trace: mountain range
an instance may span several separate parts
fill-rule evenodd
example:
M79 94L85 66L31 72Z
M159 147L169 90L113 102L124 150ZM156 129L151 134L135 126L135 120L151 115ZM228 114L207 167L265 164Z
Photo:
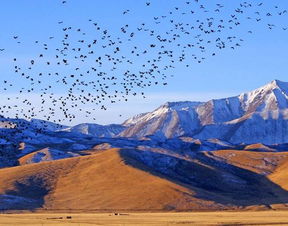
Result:
M169 102L151 112L141 114L127 120L120 125L113 125L82 124L71 127L35 119L31 120L0 118L0 211L67 211L133 210L146 211L195 210L288 209L288 177L286 171L288 164L288 135L287 131L288 113L288 83L276 80L258 89L233 97L202 102Z
M205 102L193 102L189 101L181 102L169 102L163 105L151 112L141 114L127 120L122 125L112 125L104 126L89 124L83 124L70 128L69 131L77 132L104 137L130 137L139 138L147 136L155 136L161 139L172 138L182 136L188 136L204 140L214 138L233 143L260 143L271 144L288 143L288 83L277 80L275 80L270 83L262 87L247 93L243 93L237 96L221 99L212 100Z

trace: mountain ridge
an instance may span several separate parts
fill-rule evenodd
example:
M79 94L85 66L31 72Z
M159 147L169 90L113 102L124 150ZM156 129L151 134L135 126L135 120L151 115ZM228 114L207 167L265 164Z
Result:
M273 81L255 90L232 97L217 99L213 99L203 103L199 102L193 105L191 101L173 103L172 105L179 106L173 108L169 102L161 106L154 111L145 114L141 114L139 118L131 118L134 123L126 124L129 127L122 132L117 136L132 137L140 137L152 135L162 136L168 138L186 135L201 139L209 139L213 138L240 143L255 143L260 142L269 144L278 143L288 143L288 136L283 135L286 131L271 134L260 134L261 139L257 139L257 137L250 134L249 139L241 137L237 134L238 129L242 134L247 134L248 130L256 124L267 132L268 128L264 124L270 124L279 127L281 123L285 129L288 125L287 119L288 99L288 83L277 80ZM267 141L264 140L264 135L268 137ZM213 136L208 135L213 130ZM237 137L238 141L234 138Z
M5 129L18 131L16 135L11 136L11 138L20 137L19 133L26 137L33 136L37 133L62 132L68 132L98 137L118 138L123 137L140 138L150 136L160 139L172 138L182 136L187 136L202 140L206 140L215 138L221 140L234 143L262 143L266 144L283 143L288 143L288 101L288 83L277 80L273 81L257 89L231 97L218 99L213 99L206 102L189 101L167 102L150 112L139 114L126 120L121 124L101 125L90 123L84 123L73 126L67 126L36 119L29 121L22 119L6 119L2 117L0 125L2 129L0 136L4 138L8 136ZM1 139L1 143L5 143L5 139Z

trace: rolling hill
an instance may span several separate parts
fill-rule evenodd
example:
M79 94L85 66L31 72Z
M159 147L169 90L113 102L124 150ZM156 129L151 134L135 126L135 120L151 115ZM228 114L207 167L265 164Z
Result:
M89 155L47 162L19 166L0 170L0 209L5 210L12 210L65 211L69 210L80 211L88 211L139 210L146 211L196 210L243 209L252 207L257 209L280 208L286 208L288 203L287 176L283 171L287 164L288 152L260 152L232 150L209 152L201 152L191 157L184 157L156 151L144 151L133 149L113 149L101 150L91 150Z

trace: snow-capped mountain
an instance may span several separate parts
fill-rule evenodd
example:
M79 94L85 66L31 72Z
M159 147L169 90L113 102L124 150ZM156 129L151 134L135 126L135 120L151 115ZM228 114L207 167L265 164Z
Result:
M140 137L152 135L169 138L186 135L201 139L208 139L215 138L235 143L255 143L260 142L268 144L288 142L288 83L275 80L270 83L256 90L233 97L208 101L204 103L194 102L183 102L167 103L152 112L140 115L128 120L122 124L128 127L118 136L131 137Z
M154 111L146 114L142 114L129 119L123 123L127 128L119 135L126 137L141 137L149 135L152 135L160 137L175 137L187 134L193 134L198 129L200 125L200 120L198 119L197 108L203 103L199 102L190 102L169 102L161 106Z
M64 129L63 131L78 133L95 136L98 137L113 137L117 135L122 132L125 128L125 126L115 124L107 125L101 125L88 123L84 123L75 126Z
M70 137L79 137L87 135L95 137L118 137L140 138L149 136L154 140L163 141L168 138L176 138L182 136L192 137L200 140L217 139L235 144L244 143L248 144L256 143L273 144L288 143L288 83L275 80L270 83L256 90L233 97L213 100L205 102L194 102L190 101L180 102L169 102L149 113L144 113L127 120L121 125L114 124L108 125L89 124L85 123L70 127L60 125L36 119L28 121L21 119L6 119L1 116L0 125L0 143L11 143L10 141L20 142L28 139L32 142L37 143L48 143L56 137L55 133L70 133ZM59 138L58 142L63 142Z

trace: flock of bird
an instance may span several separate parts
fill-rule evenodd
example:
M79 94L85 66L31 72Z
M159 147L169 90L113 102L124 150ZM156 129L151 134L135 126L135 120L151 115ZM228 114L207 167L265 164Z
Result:
M26 119L37 118L40 114L45 120L57 123L72 121L76 118L75 112L79 111L86 116L97 120L93 113L98 109L107 110L109 104L128 101L131 96L141 96L145 99L145 90L151 86L168 85L168 78L173 77L173 69L179 67L191 67L195 64L200 64L210 57L215 57L221 50L238 48L243 45L244 39L239 32L238 27L251 25L251 29L246 30L247 34L253 34L253 29L258 23L266 26L269 30L278 29L286 31L288 27L281 27L273 23L271 18L287 15L287 11L279 6L274 6L266 13L265 3L253 1L239 2L236 8L232 9L220 3L208 7L205 0L186 0L180 1L165 14L148 18L137 26L124 23L116 32L104 27L98 22L88 18L87 22L90 29L78 27L67 24L61 20L55 25L62 35L52 36L47 37L46 41L36 40L33 44L39 49L39 53L24 63L15 56L12 60L14 66L13 70L17 77L10 81L5 78L0 87L2 93L8 92L16 83L25 85L18 90L19 95L8 98L0 108L0 114L11 116L11 112L16 113L13 117ZM25 45L21 40L21 34L16 34L11 39L18 45ZM125 17L133 16L133 9L128 9L118 13ZM31 94L36 94L41 99L36 103L27 97ZM153 7L153 0L142 5L147 8ZM10 51L4 47L0 49L0 54ZM66 1L60 1L64 6L70 3ZM21 105L14 103L21 98ZM93 107L88 109L84 107L88 104ZM56 92L61 89L61 94Z

